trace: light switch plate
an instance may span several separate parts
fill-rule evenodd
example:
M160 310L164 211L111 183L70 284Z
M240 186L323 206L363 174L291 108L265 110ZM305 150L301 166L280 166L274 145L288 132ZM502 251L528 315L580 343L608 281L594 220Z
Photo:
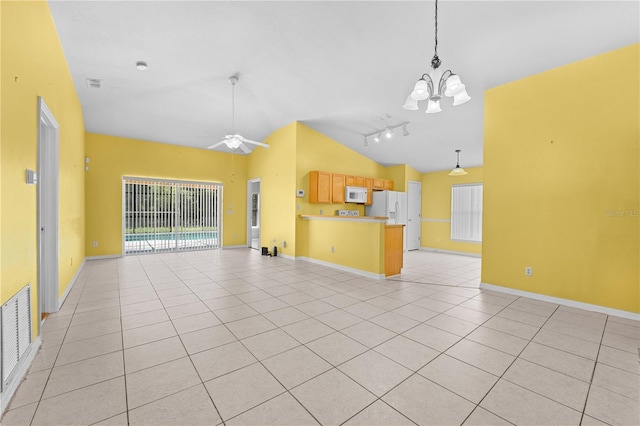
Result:
M296 192L296 196L299 197L304 197L304 190L302 189L298 189Z

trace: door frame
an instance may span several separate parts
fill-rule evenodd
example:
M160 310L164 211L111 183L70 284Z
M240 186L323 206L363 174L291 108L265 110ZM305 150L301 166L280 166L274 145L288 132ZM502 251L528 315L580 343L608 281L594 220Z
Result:
M53 114L42 97L38 97L38 147L37 211L38 281L38 318L42 319L42 314L46 312L52 313L59 311L59 251L58 247L59 233L59 125Z
M422 202L421 191L422 187L421 182L417 181L408 181L407 194L407 227L406 231L407 251L412 250L419 250L421 245L421 210ZM418 220L414 223L409 221L411 208L410 203L411 195L417 188L418 194L417 199L419 200L418 209ZM410 234L410 230L414 230L413 232L417 231L413 229L417 227L418 247L409 249Z
M258 200L258 221L260 232L261 233L262 226L261 213L261 203L260 199L261 191L261 178L256 178L254 179L249 179L247 182L247 235L246 241L247 247L252 248L252 227L251 223L252 211L252 186L257 183L259 188L258 193L259 197ZM258 246L259 244L258 251L260 248L260 238Z

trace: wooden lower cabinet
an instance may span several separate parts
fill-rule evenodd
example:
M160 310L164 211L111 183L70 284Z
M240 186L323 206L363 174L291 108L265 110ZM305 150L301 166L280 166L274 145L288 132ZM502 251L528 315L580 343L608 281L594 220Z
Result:
M384 268L385 272L385 276L399 275L403 266L403 229L404 225L386 225L385 230L385 245L384 250L385 260L385 264Z

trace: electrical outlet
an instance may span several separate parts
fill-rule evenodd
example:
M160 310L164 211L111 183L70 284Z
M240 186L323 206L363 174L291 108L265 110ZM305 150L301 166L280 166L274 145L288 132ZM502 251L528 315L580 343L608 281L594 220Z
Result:
M525 275L528 276L532 276L533 274L533 272L532 267L528 267L530 266L526 267L525 268Z
M98 247L98 241L93 241L93 247Z
M331 246L331 253L334 253L335 251L335 250L334 246Z
M286 240L282 242L282 247L285 248L286 248L287 245Z

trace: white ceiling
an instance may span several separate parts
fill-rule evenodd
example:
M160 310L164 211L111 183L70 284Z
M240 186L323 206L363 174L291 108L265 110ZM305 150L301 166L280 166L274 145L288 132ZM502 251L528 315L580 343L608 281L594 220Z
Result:
M639 1L439 1L439 54L444 66L460 76L473 100L454 108L449 97L443 100L441 114L424 114L424 105L418 112L401 109L416 80L428 69L434 46L434 1L358 1L290 2L200 1L48 1L83 110L86 131L201 148L207 148L231 130L231 87L227 78L238 72L240 80L236 87L236 130L248 139L262 140L276 129L298 120L383 165L407 163L421 172L449 169L455 165L454 149L462 149L461 166L466 167L481 165L483 144L483 90L640 41L640 5ZM385 127L377 118L389 114L396 122L409 121L407 138L399 128L393 139L363 146L363 135ZM590 82L596 108L598 96L607 96L606 82ZM88 89L85 78L103 79L103 89ZM138 71L134 65L140 60L148 62L148 71Z

